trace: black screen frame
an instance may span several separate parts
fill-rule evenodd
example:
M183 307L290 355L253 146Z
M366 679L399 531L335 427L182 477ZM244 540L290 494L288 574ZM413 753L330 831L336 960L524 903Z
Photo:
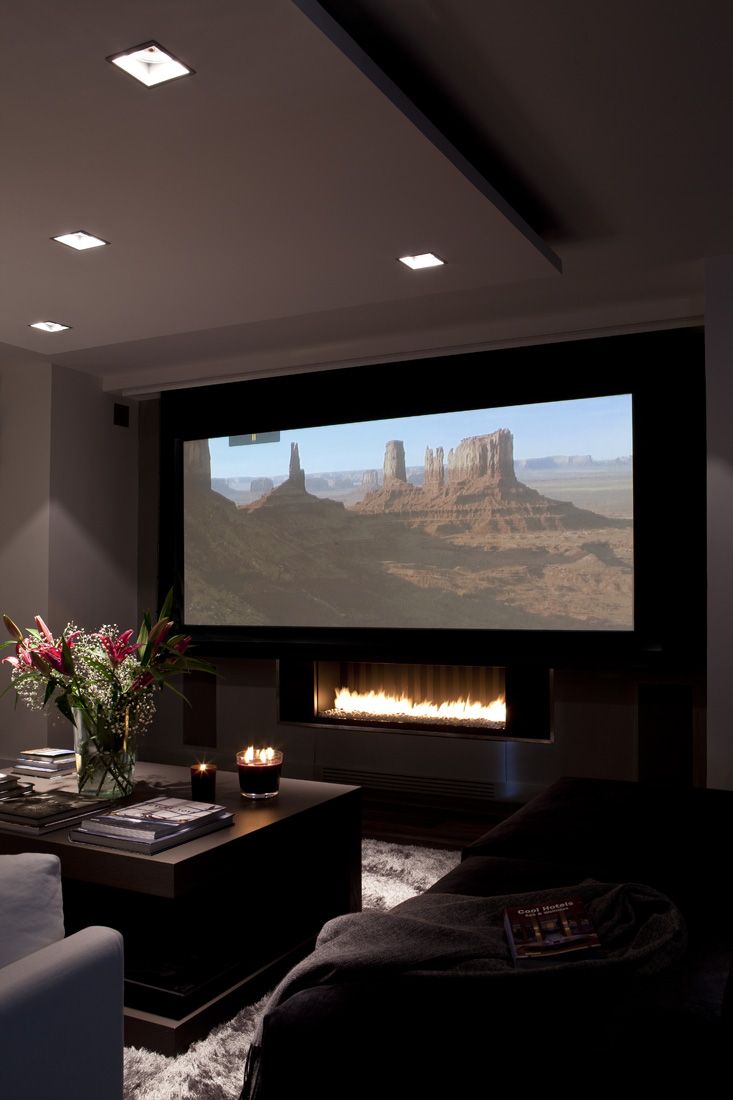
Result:
M423 660L469 663L579 664L616 662L663 667L672 664L701 667L705 657L705 452L704 343L701 328L682 328L637 334L595 338L279 376L164 392L161 396L159 589L161 599L171 586L174 592L174 613L181 622L184 578L183 543L183 443L187 440L413 415L631 393L633 404L634 476L634 627L631 631L449 630L377 628L207 627L182 624L203 656L416 661ZM684 522L675 524L684 502Z

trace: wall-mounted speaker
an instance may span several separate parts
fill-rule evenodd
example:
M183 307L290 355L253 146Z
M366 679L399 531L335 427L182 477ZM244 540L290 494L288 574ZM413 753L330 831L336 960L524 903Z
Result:
M129 424L130 409L128 405L115 402L113 408L113 425L128 428Z

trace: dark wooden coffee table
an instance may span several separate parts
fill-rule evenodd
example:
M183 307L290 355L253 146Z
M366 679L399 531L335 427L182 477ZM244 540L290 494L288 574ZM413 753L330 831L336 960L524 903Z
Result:
M264 802L246 802L240 797L236 773L218 772L216 801L236 811L235 825L152 856L72 843L65 828L37 837L0 832L0 852L43 851L58 855L62 863L66 933L96 923L120 929L125 939L125 1039L128 1044L144 1046L168 1055L177 1053L266 990L309 950L325 920L361 908L360 788L332 784L283 779L279 798ZM189 798L188 769L140 763L136 770L136 797L165 793Z

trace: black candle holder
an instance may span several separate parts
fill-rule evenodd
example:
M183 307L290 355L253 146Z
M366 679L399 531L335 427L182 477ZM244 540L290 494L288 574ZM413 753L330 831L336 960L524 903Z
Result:
M271 749L255 749L251 747L236 754L240 790L242 797L254 800L275 798L278 794L283 757L282 751Z
M193 801L210 802L215 801L217 764L207 763L198 763L191 766L191 797Z

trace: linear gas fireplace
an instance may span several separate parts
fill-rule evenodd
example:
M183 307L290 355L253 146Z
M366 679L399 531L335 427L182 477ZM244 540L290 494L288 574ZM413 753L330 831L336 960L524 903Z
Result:
M279 718L284 722L350 729L394 730L406 733L422 733L440 736L541 741L551 741L550 700L551 670L495 666L292 660L279 662Z

